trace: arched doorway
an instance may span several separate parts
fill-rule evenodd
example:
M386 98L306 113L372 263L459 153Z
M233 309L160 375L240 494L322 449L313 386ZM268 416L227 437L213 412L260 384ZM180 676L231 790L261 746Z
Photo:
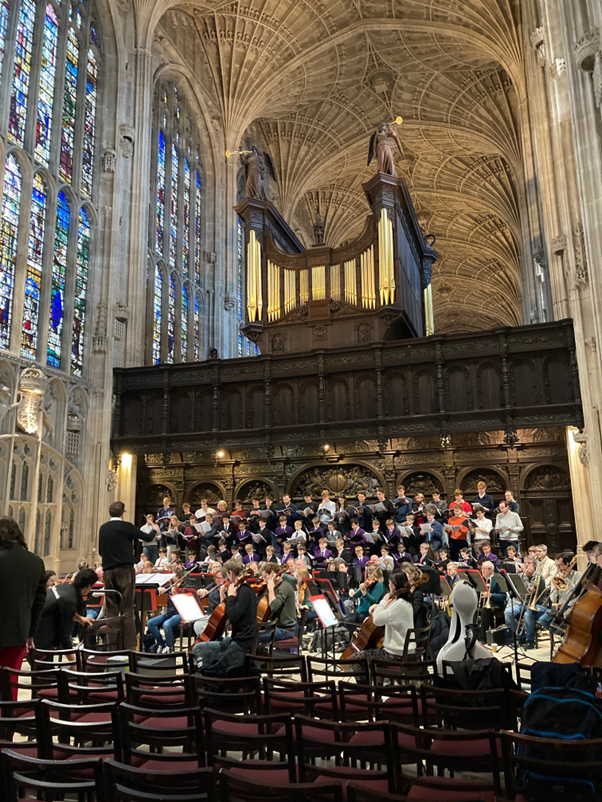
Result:
M576 547L576 539L570 478L568 472L562 467L554 465L541 465L534 468L525 475L521 498L521 517L527 516L526 539L527 546L545 543L548 547L550 554L567 550L574 551Z

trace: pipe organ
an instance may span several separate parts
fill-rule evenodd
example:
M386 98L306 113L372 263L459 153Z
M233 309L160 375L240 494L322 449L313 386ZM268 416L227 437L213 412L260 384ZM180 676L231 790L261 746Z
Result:
M430 285L433 264L439 256L420 228L404 179L378 174L363 186L370 208L363 232L355 241L333 248L320 244L305 249L268 201L248 197L235 209L244 223L246 242L245 280L247 304L244 332L265 353L306 351L316 347L336 347L349 344L420 337L434 333Z

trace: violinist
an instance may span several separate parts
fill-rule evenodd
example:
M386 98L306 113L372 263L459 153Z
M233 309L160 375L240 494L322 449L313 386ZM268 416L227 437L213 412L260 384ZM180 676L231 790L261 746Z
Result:
M173 652L174 636L174 629L180 626L182 620L173 602L172 597L175 590L181 584L179 580L183 579L185 575L182 568L177 568L175 572L177 577L170 587L160 587L157 591L158 596L165 596L167 593L167 608L165 613L148 620L147 625L148 632L153 636L157 644L156 652L167 654ZM159 628L163 628L165 637L164 639Z
M352 623L361 623L367 618L370 613L370 607L378 603L384 595L385 589L383 582L383 573L379 566L375 565L367 570L367 575L365 581L359 585L359 588L349 594L351 598L359 599L355 612L351 612L346 616L345 621ZM348 607L351 602L347 602Z
M223 676L230 670L244 665L245 655L251 650L255 638L257 610L257 600L255 592L244 580L244 569L241 562L230 560L223 567L230 584L224 582L220 587L220 600L226 604L226 612L231 628L231 637L197 643L193 648L193 654L202 673L206 663L213 663L213 674L218 673Z
M297 607L300 612L306 609L306 624L316 620L318 616L311 602L306 582L310 579L309 571L303 567L297 567Z
M411 586L407 576L402 570L392 572L389 581L389 592L383 596L379 603L370 605L369 612L372 616L374 624L385 628L384 639L382 648L370 649L358 653L358 659L367 658L381 660L399 660L403 658L407 631L414 626L412 605L410 601L411 591ZM408 646L408 653L412 652L415 647L411 642Z
M221 598L220 589L221 585L226 581L227 575L223 566L209 565L210 572L214 574L214 587L204 588L197 590L197 594L201 599L208 598L208 606L203 617L194 622L193 628L196 635L200 635L205 629L211 615L220 602Z

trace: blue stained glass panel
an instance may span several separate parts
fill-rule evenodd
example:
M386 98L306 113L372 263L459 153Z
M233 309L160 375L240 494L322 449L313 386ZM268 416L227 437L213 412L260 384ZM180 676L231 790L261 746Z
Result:
M94 52L89 49L87 60L84 118L84 130L82 164L82 178L81 183L82 191L87 197L91 197L94 166L95 137L97 102L98 64Z
M16 265L22 183L21 171L18 163L13 154L9 154L6 159L5 166L0 225L0 348L8 349L10 344L13 299Z
M239 321L243 321L243 281L244 259L244 234L242 221L238 218L237 223L237 312ZM239 329L237 349L239 358L243 356L243 336Z
M28 240L28 256L25 285L25 291L21 343L21 356L35 360L37 354L39 317L39 310L42 278L45 228L47 200L46 188L40 175L36 173L33 180L32 199Z
M191 189L191 176L188 158L184 158L184 177L183 200L183 226L182 249L182 267L185 278L189 276L190 229L190 211Z
M22 147L24 141L28 99L31 75L32 46L36 6L34 0L21 0L20 8L18 17L13 76L11 89L8 128L8 137L10 141Z
M90 225L87 210L82 207L79 215L77 235L77 250L76 265L74 311L72 335L71 362L71 370L74 375L81 376L83 371L84 338L86 307L86 299L89 270L90 242Z
M173 364L175 352L175 335L176 313L176 287L175 278L172 273L169 278L168 310L167 331L167 362Z
M54 246L49 329L47 356L47 364L52 367L61 368L61 341L64 318L64 297L66 273L70 210L68 200L62 191L58 196Z
M200 285L201 263L201 188L201 180L199 171L197 169L196 174L195 212L195 282Z
M79 51L79 43L73 28L70 28L67 40L67 52L65 78L63 106L60 164L60 178L71 183L73 167L76 112Z
M165 164L166 146L164 133L160 129L159 136L157 172L157 207L156 230L156 251L159 256L163 256L164 242L165 208Z
M171 188L170 211L170 226L169 249L169 260L172 267L176 267L177 247L178 217L179 167L179 155L175 146L172 146L171 161Z
M153 312L153 363L158 364L161 360L161 330L162 308L162 282L163 280L161 268L157 265L155 268L154 287Z
M200 359L200 305L198 295L195 294L194 305L194 358L196 362Z
M188 332L189 302L188 297L188 291L186 285L183 285L182 294L181 319L181 361L187 361Z
M48 3L46 7L42 52L36 131L35 154L36 159L45 165L49 164L55 79L57 61L58 21L52 4Z

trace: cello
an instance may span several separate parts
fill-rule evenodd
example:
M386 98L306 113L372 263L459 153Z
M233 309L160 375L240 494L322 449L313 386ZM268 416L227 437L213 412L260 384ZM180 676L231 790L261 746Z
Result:
M573 606L565 641L558 650L552 661L559 664L572 663L576 662L583 666L602 666L602 591L598 586L602 571L596 564L587 569L576 590L581 592L577 601Z

